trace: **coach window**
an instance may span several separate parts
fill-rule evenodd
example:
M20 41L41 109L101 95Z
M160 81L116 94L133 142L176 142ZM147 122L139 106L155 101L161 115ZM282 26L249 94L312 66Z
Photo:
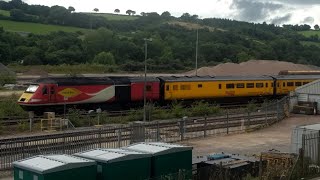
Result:
M234 89L234 84L226 84L226 88L229 89Z
M284 81L283 83L283 87L286 87L286 83Z
M180 90L191 90L191 86L189 85L181 85L180 88Z
M295 86L301 86L303 84L300 82L295 82Z
M277 86L278 87L280 87L280 83L278 81Z
M294 83L292 82L287 82L287 86L290 87L294 86Z
M254 88L254 83L247 83L246 86L248 88Z
M271 83L271 87L274 87L274 85L275 84Z
M146 87L146 91L152 91L152 86L151 85L147 85Z
M263 88L264 86L264 84L262 83L256 83L256 88Z
M173 90L178 90L178 85L173 85Z
M169 85L166 85L166 91L169 91L170 87L169 89Z
M219 89L223 88L222 87L220 83L219 85Z
M198 88L202 88L204 86L202 84L198 84Z
M268 83L265 83L265 87L269 88L268 87Z
M245 84L244 86L244 83L238 83L237 86L237 88L244 88Z
M42 94L44 95L48 94L48 91L47 86L44 86L42 89Z

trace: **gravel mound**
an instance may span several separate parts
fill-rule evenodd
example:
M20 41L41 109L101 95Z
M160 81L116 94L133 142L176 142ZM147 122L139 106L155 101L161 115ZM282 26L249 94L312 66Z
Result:
M280 61L272 60L252 60L238 64L232 63L226 63L211 67L203 67L198 69L198 76L204 76L208 75L213 76L236 75L277 75L280 71L285 70L320 70L320 68L316 66L306 65L300 64L296 64L289 62ZM187 72L184 74L190 76L195 75L195 70Z

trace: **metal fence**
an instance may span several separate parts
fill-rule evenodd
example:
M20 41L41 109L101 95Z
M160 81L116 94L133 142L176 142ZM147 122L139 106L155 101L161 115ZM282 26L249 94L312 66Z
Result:
M238 133L249 131L267 126L285 118L288 108L288 99L285 98L265 105L258 108L244 109L240 111L230 110L226 110L224 115L211 117L188 118L184 118L177 120L167 120L148 122L135 122L130 124L108 127L102 127L90 128L46 134L20 137L3 139L0 139L0 170L12 170L12 162L22 159L41 154L55 154L60 153L67 154L71 154L95 148L116 148L128 145L137 142L148 142L152 141L175 142L221 134Z

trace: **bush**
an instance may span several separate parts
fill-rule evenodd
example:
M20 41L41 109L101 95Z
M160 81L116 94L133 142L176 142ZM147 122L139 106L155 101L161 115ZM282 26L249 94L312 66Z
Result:
M0 117L18 116L26 116L29 114L21 108L16 102L18 98L16 95L12 95L11 97L2 98L2 101L0 101Z
M27 130L28 128L28 123L25 121L21 121L19 122L18 123L18 130L21 132L23 132Z
M12 75L6 74L0 74L0 86L3 86L5 84L15 84L16 82L16 77Z

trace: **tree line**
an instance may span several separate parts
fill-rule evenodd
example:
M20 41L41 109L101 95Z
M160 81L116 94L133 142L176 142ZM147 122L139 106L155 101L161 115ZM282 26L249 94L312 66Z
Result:
M64 25L73 25L78 27L93 28L97 29L85 33L81 32L72 33L62 32L55 32L44 35L29 34L28 36L21 36L17 33L7 32L0 28L0 61L6 64L15 63L30 65L47 64L51 65L68 64L81 64L90 63L111 65L127 71L139 71L144 69L144 38L152 38L153 42L148 42L148 68L155 71L170 70L181 70L194 67L196 40L196 30L199 30L199 53L198 58L199 66L214 65L224 62L232 62L237 63L253 59L273 59L308 64L320 65L320 47L315 44L320 43L319 37L306 37L297 33L296 29L264 23L254 23L242 22L226 19L211 18L201 19L196 15L185 13L179 18L172 17L168 10L160 14L153 12L145 13L136 20L120 21L108 21L103 17L88 15L80 13L73 13L74 9L57 6L50 7L34 5L28 5L18 0L7 2L0 1L0 8L6 8L12 11L20 10L26 15L43 22ZM307 45L300 43L303 42L313 42L313 44ZM83 21L73 17L86 17ZM185 22L188 27L183 26L178 22ZM11 7L4 7L5 3Z

